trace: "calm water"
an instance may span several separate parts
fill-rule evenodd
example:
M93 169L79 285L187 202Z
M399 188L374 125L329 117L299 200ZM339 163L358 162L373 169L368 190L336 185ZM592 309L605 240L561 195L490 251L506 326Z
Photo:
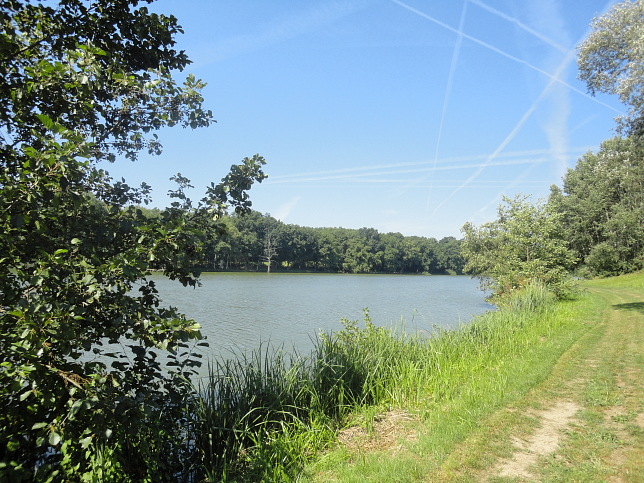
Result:
M260 343L283 344L285 348L296 347L300 353L308 353L312 345L311 339L320 331L333 331L341 329L340 318L363 321L363 308L368 308L374 324L388 327L403 324L408 332L430 332L434 326L450 328L492 308L484 300L485 294L478 289L478 282L464 276L420 276L386 275L226 273L202 275L202 286L195 289L186 288L161 276L154 277L164 305L171 305L200 323L210 345L209 355L223 358L258 347Z

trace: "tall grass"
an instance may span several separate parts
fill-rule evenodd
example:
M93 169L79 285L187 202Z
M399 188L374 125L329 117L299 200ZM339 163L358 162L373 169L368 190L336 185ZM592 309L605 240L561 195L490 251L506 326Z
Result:
M430 336L411 335L400 329L389 329L375 326L366 312L363 325L343 319L344 329L336 333L319 335L311 355L304 356L265 346L239 359L212 363L208 380L199 387L199 402L196 412L194 443L200 466L197 478L213 481L287 481L295 479L308 460L334 440L335 432L352 412L367 406L395 406L416 407L449 400L463 390L471 390L471 385L464 384L503 361L506 354L526 348L526 337L538 337L526 329L552 307L553 296L541 286L533 286L509 298L500 310L488 313L455 330L438 330Z

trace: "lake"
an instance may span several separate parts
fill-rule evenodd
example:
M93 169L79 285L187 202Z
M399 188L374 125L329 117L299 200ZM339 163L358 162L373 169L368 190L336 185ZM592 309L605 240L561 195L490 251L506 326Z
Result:
M160 275L153 276L164 305L172 305L201 324L202 330L210 345L208 356L226 358L258 347L263 343L283 345L286 350L294 347L301 353L308 353L313 346L312 340L319 331L336 331L342 329L341 318L363 321L363 309L368 308L373 324L386 327L403 326L408 333L417 332L429 333L435 327L453 328L494 307L484 302L485 295L478 287L478 281L462 276L383 275L250 273L206 273L201 276L202 287L187 288Z

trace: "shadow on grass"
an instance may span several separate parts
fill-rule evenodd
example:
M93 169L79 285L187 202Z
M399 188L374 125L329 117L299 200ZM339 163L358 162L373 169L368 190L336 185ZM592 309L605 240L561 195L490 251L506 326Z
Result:
M644 302L635 302L631 303L617 304L613 305L614 308L620 310L630 310L638 312L644 314Z

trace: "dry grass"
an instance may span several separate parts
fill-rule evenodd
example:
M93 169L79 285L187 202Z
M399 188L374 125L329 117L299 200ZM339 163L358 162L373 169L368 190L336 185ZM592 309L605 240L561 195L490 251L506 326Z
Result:
M410 413L400 410L391 410L379 415L375 416L369 425L354 425L340 431L338 435L338 443L346 448L350 453L380 451L395 454L403 448L403 442L415 441L417 437L416 430L411 424L418 423L418 418Z

